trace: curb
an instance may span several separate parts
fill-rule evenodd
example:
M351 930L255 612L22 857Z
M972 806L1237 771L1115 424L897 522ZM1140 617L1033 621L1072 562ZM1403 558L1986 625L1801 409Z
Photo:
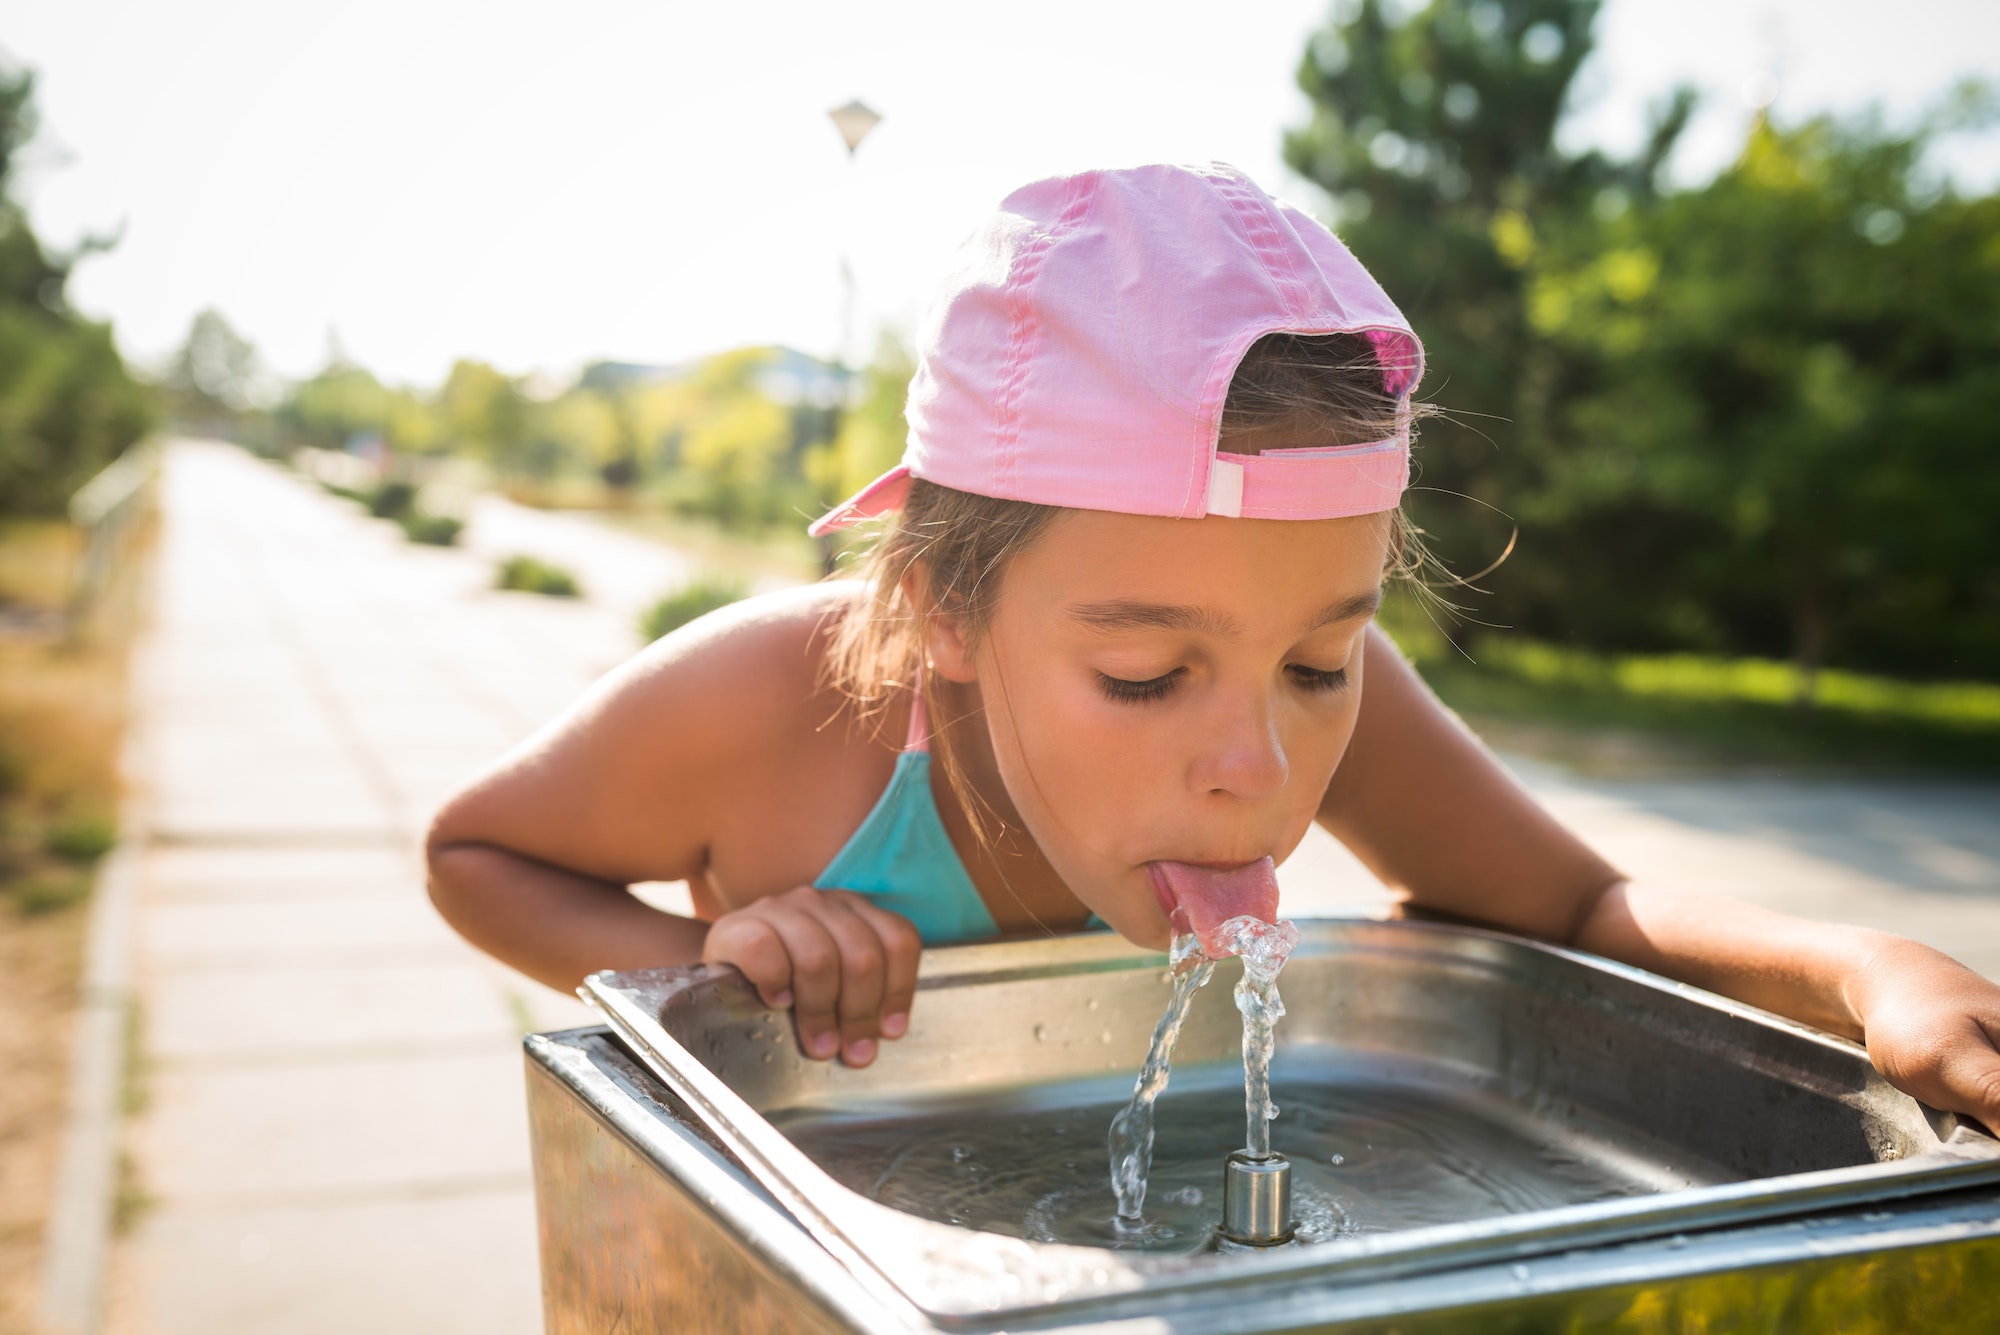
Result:
M132 1002L132 934L143 843L133 833L143 828L128 807L124 836L100 868L93 897L73 1048L68 1108L54 1194L45 1233L39 1317L48 1335L94 1335L100 1329L118 1183L123 1084L128 1021Z

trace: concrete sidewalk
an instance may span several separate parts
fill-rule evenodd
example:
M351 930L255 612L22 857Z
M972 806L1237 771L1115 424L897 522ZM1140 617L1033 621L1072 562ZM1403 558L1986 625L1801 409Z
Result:
M626 611L490 591L491 563L474 555L408 546L395 531L234 450L182 444L167 462L155 620L134 680L138 745L153 829L143 858L137 928L141 1107L127 1134L137 1183L154 1200L115 1257L111 1329L167 1335L316 1332L536 1332L541 1318L518 1045L524 1030L581 1022L582 1007L502 971L459 941L428 907L415 847L430 808L448 787L548 719L636 644Z
M432 804L451 785L544 722L636 645L630 614L643 578L671 578L679 559L660 547L633 554L630 536L517 524L492 542L533 541L609 571L644 562L595 604L492 592L487 555L410 546L390 527L226 446L177 445L168 456L155 620L135 677L137 745L152 827L141 855L137 932L142 1106L127 1127L136 1181L154 1199L116 1253L111 1328L123 1335L535 1332L540 1314L519 1047L522 1032L584 1021L581 1007L495 967L449 933L425 901L415 844ZM1790 910L1899 928L2000 975L2000 796L1991 787L1718 781L1590 786L1532 765L1517 765L1532 788L1631 873L1743 895ZM1281 871L1288 908L1303 914L1381 897L1381 890L1332 839L1318 833Z

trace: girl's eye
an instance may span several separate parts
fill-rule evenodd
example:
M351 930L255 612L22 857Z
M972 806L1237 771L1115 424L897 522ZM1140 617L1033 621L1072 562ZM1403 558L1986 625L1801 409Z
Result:
M1126 680L1098 673L1099 685L1109 699L1122 703L1144 703L1161 699L1169 693L1184 673L1185 669L1177 668L1158 677L1141 681Z
M1347 686L1347 673L1344 668L1328 671L1295 664L1288 666L1287 670L1304 689L1315 692L1339 692Z

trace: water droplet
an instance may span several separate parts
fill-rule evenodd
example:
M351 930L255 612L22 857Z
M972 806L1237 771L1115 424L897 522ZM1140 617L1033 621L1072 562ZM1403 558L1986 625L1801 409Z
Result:
M1329 1160L1330 1164L1337 1167L1343 1165L1346 1161L1345 1156L1341 1154L1335 1153Z
M1045 1024L1036 1024L1033 1029L1033 1035L1036 1042L1041 1043L1045 1043L1048 1039L1048 1026Z

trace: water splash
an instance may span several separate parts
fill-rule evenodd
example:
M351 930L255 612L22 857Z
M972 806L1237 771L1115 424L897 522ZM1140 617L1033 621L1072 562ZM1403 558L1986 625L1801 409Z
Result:
M1286 1013L1275 981L1300 938L1298 930L1289 920L1272 924L1248 915L1227 920L1216 933L1243 962L1243 974L1234 991L1236 1006L1243 1018L1242 1050L1245 1068L1246 1152L1253 1158L1267 1158L1271 1153L1269 1124L1279 1113L1270 1096L1269 1073L1276 1021Z
M1173 985L1168 1005L1153 1034L1149 1051L1128 1104L1112 1119L1108 1139L1112 1181L1117 1203L1117 1220L1121 1226L1143 1227L1143 1212L1154 1139L1154 1104L1169 1082L1173 1052L1195 993L1210 979L1216 963L1203 952L1197 938L1191 933L1175 937L1170 952Z

